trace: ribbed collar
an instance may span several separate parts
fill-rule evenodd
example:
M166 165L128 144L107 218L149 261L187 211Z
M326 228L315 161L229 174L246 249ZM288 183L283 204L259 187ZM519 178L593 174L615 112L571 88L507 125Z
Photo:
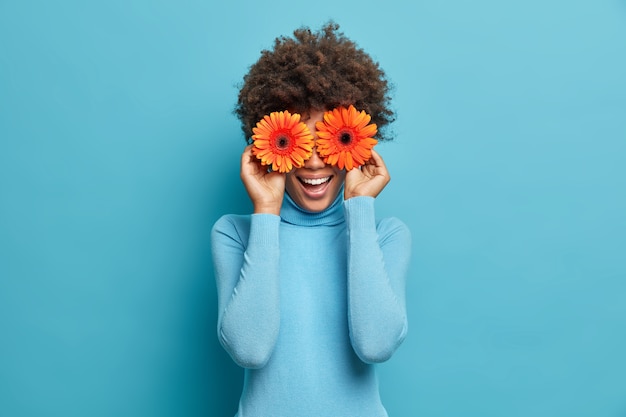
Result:
M339 224L345 221L344 215L343 198L343 185L337 197L328 208L320 212L311 212L303 209L298 206L286 192L284 196L281 212L281 218L284 222L296 225L305 226L322 226L320 225L330 226Z

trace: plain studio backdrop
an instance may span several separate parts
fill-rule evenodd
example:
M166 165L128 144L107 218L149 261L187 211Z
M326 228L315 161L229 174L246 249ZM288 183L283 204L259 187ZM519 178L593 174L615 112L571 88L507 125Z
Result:
M393 358L379 367L382 397L391 417L625 417L626 405L626 0L431 1L293 2L133 0L86 1L0 0L0 417L234 416L243 376L217 342L215 286L209 244L210 226L224 213L248 213L251 208L238 176L239 157L245 142L233 111L239 82L263 49L303 24L316 29L331 19L382 65L394 85L396 141L379 145L393 178L377 201L377 215L401 217L413 233L413 254L408 284L409 336Z

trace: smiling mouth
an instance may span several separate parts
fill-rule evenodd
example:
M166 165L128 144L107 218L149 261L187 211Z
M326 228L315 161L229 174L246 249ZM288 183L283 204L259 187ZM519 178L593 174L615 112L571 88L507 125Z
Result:
M333 176L326 176L328 177L316 178L304 178L298 177L299 181L306 186L317 186L328 183L332 177Z

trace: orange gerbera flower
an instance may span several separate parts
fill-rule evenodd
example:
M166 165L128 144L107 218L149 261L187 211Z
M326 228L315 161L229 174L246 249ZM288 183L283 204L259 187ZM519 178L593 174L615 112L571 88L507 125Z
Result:
M372 137L377 133L377 124L368 124L372 117L364 111L358 112L352 104L348 108L340 107L324 113L323 122L316 122L317 136L317 151L326 164L336 165L341 169L349 170L362 165L371 158L371 150L378 141Z
M259 159L263 165L271 165L273 171L284 173L289 171L294 167L302 167L304 163L312 154L312 149L314 145L313 136L305 123L300 122L300 115L296 113L292 114L288 111L274 112L263 117L253 129L253 144L252 152Z

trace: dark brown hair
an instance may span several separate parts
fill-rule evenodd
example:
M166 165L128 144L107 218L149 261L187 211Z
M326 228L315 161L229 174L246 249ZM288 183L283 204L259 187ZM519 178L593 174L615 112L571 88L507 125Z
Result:
M395 113L390 108L390 85L384 72L375 61L352 41L339 32L339 25L330 21L317 32L313 32L305 26L294 31L293 38L283 36L276 38L272 50L262 50L260 59L250 67L249 71L244 77L239 93L235 113L242 123L242 129L248 142L252 134L252 129L263 116L274 111L288 110L299 113L306 119L309 110L327 111L339 106L347 106L352 104L359 110L364 110L372 116L372 122L377 124L379 132L377 136L378 140L389 140L385 127L395 119Z

